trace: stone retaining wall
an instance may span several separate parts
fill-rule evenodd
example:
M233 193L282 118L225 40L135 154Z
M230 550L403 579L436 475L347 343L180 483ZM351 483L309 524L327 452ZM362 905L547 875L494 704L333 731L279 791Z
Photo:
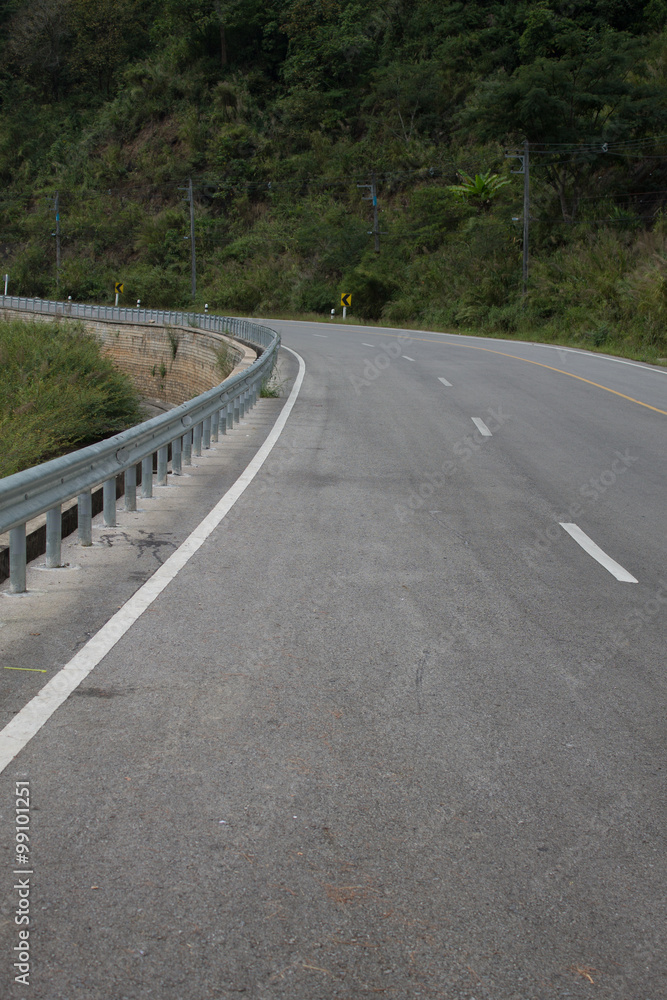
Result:
M178 405L216 386L225 378L246 368L256 360L257 352L249 346L226 336L207 331L199 331L189 327L160 327L133 323L74 319L95 335L102 345L103 353L111 357L117 367L131 377L140 395L154 404ZM45 514L27 523L27 559L36 558L46 551ZM67 317L0 309L0 315L25 321L63 322ZM74 500L64 506L62 515L63 537L77 529L77 504ZM7 534L0 536L0 583L9 577L9 559L8 538ZM102 488L93 492L93 515L102 510ZM217 363L221 351L229 358L228 370L221 370ZM123 494L123 476L117 479L117 497ZM141 465L137 470L137 483L141 478ZM158 467L154 455L154 471Z
M79 322L101 342L105 354L111 357L117 367L131 377L141 396L172 405L178 405L214 387L231 374L249 366L258 357L255 351L230 337L208 331L199 331L190 327L160 327L153 325L73 319ZM63 322L68 318L3 309L0 313L8 318L30 321ZM217 363L221 354L228 358L227 369L221 370Z

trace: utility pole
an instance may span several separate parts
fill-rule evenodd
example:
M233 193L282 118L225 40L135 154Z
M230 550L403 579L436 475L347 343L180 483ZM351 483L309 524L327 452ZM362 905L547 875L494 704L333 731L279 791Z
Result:
M186 199L189 203L190 215L190 231L191 253L191 296L194 303L196 296L196 259L195 236L194 213L194 204L192 180L193 179L189 178L187 187L183 187L178 189L186 191Z
M527 140L524 143L524 158L523 162L524 184L523 253L523 296L525 297L527 291L528 275L529 233L530 211L530 179L529 170L530 166L529 157L529 144Z
M521 168L510 172L517 174L523 174L524 178L523 236L523 259L522 292L524 299L527 293L528 277L529 253L530 196L530 174L529 143L526 139L523 154L507 154L506 158L518 158L521 163Z
M192 179L189 177L188 188L188 196L190 211L190 230L191 252L191 291L193 303L195 301L196 295L196 260L195 237L194 212L194 201L193 194Z
M59 200L59 192L56 190L55 195L54 203L56 227L55 231L56 245L56 281L57 287L59 290L60 282L61 248L60 227Z
M371 184L357 184L357 188L370 189L370 196L363 196L363 200L368 200L373 202L373 230L368 235L374 235L375 249L375 253L379 254L380 250L380 240L379 221L377 196L376 174L374 170L371 175Z

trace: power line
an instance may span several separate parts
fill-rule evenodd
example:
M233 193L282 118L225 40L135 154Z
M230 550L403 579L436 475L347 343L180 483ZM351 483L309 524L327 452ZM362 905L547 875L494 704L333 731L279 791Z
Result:
M610 193L595 195L582 195L579 200L598 201L610 199L621 200L648 195L667 195L667 189L654 189L645 191L633 192L629 192L621 194Z
M552 149L556 151L562 150L569 151L588 147L592 149L596 149L606 145L610 148L638 145L646 145L663 141L667 142L667 135L655 136L623 140L612 141L602 138L586 143L559 143L531 142L531 151L538 152L541 150L548 151Z

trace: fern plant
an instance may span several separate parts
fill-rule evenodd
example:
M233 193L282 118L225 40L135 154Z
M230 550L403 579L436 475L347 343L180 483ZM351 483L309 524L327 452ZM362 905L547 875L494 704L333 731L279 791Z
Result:
M475 174L474 178L461 170L462 183L449 186L448 190L457 195L470 201L474 201L482 205L488 205L501 189L510 184L510 180L488 171L481 174Z

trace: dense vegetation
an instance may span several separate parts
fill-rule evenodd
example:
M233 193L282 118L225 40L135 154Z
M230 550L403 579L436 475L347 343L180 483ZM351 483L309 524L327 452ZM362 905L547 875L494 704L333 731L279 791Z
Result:
M0 320L0 439L4 443L0 453L0 477L6 476L69 451L112 435L141 419L137 395L129 379L115 369L110 361L102 356L98 342L77 323L30 323Z
M662 218L667 191L667 0L568 0L447 2L439 0L0 0L0 262L14 292L110 302L114 280L125 280L126 298L149 305L184 306L190 299L189 219L183 188L191 176L195 192L198 305L239 314L328 313L343 291L352 291L355 315L390 323L469 328L570 340L653 359L667 354L667 222ZM525 300L521 293L523 177L511 173L524 142L530 142L531 210L530 276ZM59 192L63 264L56 275L53 198ZM377 175L380 253L376 253L368 186Z

